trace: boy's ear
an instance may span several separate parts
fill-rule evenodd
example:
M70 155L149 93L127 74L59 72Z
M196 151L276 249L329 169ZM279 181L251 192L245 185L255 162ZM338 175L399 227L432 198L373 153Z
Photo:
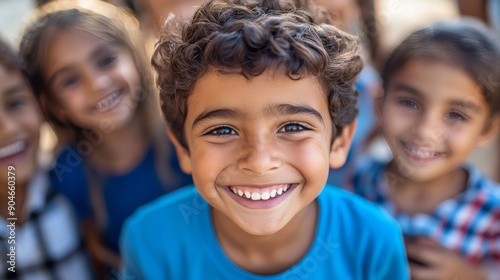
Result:
M170 140L173 144L176 151L180 166L184 173L191 174L192 170L191 165L191 161L189 152L186 148L182 146L178 140L169 128L167 128L167 133Z
M477 143L476 142L476 147L482 147L488 144L498 133L500 129L500 114L497 113L491 118L485 126L481 135Z
M331 168L339 168L344 165L345 161L346 161L357 125L357 118L352 123L345 127L343 129L341 134L337 136L333 142L330 152L329 161Z

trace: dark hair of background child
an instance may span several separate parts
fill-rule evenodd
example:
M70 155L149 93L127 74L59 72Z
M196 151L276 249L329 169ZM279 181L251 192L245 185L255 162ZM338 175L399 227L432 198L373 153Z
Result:
M401 69L408 60L416 58L427 58L442 62L463 69L473 79L478 83L481 91L490 107L490 113L492 116L500 112L500 43L495 34L490 31L480 22L470 19L464 19L459 21L439 23L430 27L419 30L413 33L396 48L388 59L386 65L382 74L384 90L386 90L391 79L397 71Z

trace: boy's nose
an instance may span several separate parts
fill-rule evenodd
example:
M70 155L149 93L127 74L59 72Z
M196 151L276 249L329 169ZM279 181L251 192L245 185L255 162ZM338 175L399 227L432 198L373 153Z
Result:
M238 168L243 171L250 172L257 175L264 175L268 173L278 169L281 165L281 160L276 155L275 145L270 140L262 139L262 137L259 139L255 138L246 142L242 148L243 152L241 157L238 161Z
M443 129L440 124L441 124L441 119L437 116L430 113L422 115L417 123L413 126L413 130L416 140L430 144L435 144L443 141L444 134Z

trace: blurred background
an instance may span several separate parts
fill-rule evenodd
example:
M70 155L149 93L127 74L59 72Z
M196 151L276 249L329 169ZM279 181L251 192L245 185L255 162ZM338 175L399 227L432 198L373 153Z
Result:
M342 0L316 0L319 4L336 8L339 12L337 17L347 25L358 17L362 16L365 24L364 32L354 26L344 26L346 30L368 38L372 45L367 47L370 59L375 70L379 70L385 58L392 48L410 33L419 28L440 20L456 18L465 13L471 15L486 17L484 8L481 12L477 7L476 1L440 0L358 0L358 3L365 3L362 7L369 8L360 14L352 10L349 5L356 1ZM194 0L115 0L110 2L131 8L140 19L144 27L144 31L151 50L160 26L161 20L170 12L176 12L185 17L191 16L200 1ZM31 10L44 1L26 0L0 0L0 35L16 47L25 22ZM500 138L496 138L488 147L477 149L469 159L491 178L500 181ZM51 134L46 126L43 133L42 149L49 152L55 144L55 139ZM380 139L375 135L372 139L379 139L379 141L372 141L370 152L385 156L389 153ZM471 8L466 5L476 6ZM50 161L49 157L45 160Z

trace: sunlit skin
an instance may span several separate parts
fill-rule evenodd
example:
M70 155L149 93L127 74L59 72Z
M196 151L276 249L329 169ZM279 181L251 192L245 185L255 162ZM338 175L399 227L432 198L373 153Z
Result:
M475 147L483 145L488 142L496 132L499 122L499 116L491 116L489 106L478 84L462 69L449 64L420 58L409 60L389 81L386 92L379 111L383 132L395 159L388 165L386 174L391 188L391 196L398 209L411 215L418 213L432 213L438 204L445 200L456 196L464 190L468 176L460 166ZM427 238L420 238L415 242L407 242L407 255L430 265L425 267L410 263L412 279L445 279L460 275L468 279L483 279L479 269L468 264L456 253Z
M295 81L283 74L266 73L248 80L240 74L220 74L212 69L198 81L187 101L188 111L184 127L187 150L174 140L183 170L192 174L197 189L213 208L213 222L223 247L230 258L245 269L262 273L274 273L291 265L302 257L311 244L318 210L314 201L326 183L329 167L339 167L344 163L355 126L351 125L331 145L332 125L326 95L316 79L310 76ZM255 201L241 197L231 192L230 187L242 187L258 189L288 184L292 187L281 197Z
M37 155L39 139L39 131L42 121L42 115L31 88L19 70L9 70L0 64L0 166L3 171L0 175L0 180L2 185L0 202L4 205L0 212L3 217L7 216L7 188L9 181L15 182L15 191L16 213L18 218L22 219L22 212L25 195L25 191L29 182L36 171L37 167ZM13 166L15 168L9 176L15 179L9 180L7 171L9 166Z
M93 34L73 29L65 29L54 36L48 48L43 71L45 80L55 101L53 109L57 116L64 121L70 122L82 128L96 130L102 128L104 120L116 130L128 124L135 114L138 100L138 93L141 89L140 78L132 56L129 51L123 47L107 42Z

